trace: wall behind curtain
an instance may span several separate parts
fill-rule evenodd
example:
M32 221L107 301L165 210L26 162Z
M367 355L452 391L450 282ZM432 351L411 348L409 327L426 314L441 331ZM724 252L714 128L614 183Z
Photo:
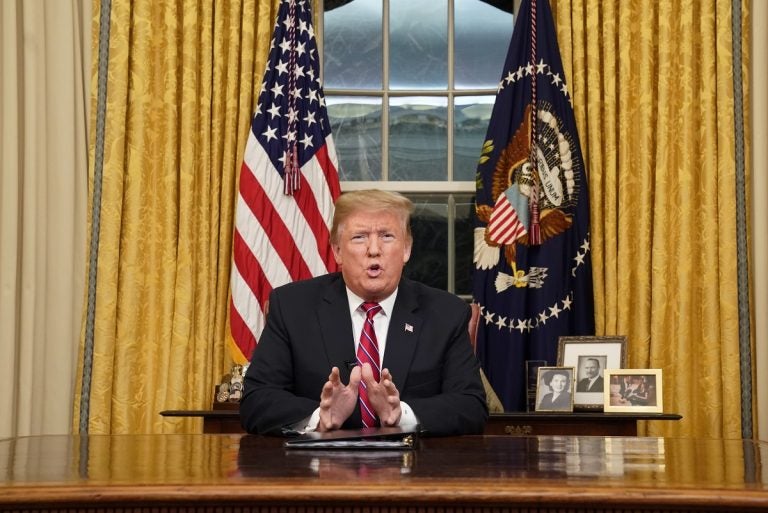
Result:
M2 167L0 183L0 382L0 437L66 433L70 431L71 407L83 292L87 166L86 110L88 93L86 76L90 61L90 3L85 0L46 0L4 1L0 5L0 160Z
M94 30L94 57L108 48L105 105L92 104L95 119L103 119L104 133L94 132L91 155L89 230L93 229L89 243L98 245L88 269L89 284L95 288L95 301L85 304L94 322L86 322L75 399L75 429L96 433L144 433L200 430L199 421L162 418L158 412L168 409L206 409L211 407L214 386L228 370L231 361L225 342L227 335L226 319L235 185L255 100L269 46L278 0L250 0L203 3L191 0L112 0L109 12L101 12L105 4L95 6L94 19L108 18L108 40ZM98 74L93 75L94 102L98 96ZM102 136L104 152L98 153Z
M558 35L588 169L590 186L597 325L597 334L625 334L628 338L630 367L663 369L665 411L682 413L683 421L650 423L647 434L740 438L741 428L736 223L736 158L730 0L661 2L581 0L555 0L555 13ZM743 2L742 78L745 92L745 106L749 106L748 74L749 54L749 2Z

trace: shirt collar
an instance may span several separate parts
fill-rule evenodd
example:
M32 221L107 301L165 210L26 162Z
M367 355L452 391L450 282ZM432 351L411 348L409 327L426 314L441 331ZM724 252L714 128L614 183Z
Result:
M397 287L392 294L383 300L378 302L387 318L391 318L391 316L398 291ZM351 315L356 311L365 300L361 298L354 293L347 287L346 288L349 305Z

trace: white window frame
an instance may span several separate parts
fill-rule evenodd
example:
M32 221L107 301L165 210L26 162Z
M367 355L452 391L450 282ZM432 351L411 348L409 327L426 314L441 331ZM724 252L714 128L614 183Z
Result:
M456 259L453 249L456 243L454 228L456 219L455 212L455 194L474 195L476 188L475 180L459 181L453 180L454 155L454 120L455 98L465 96L474 96L495 95L496 89L492 88L472 89L456 89L454 83L454 0L447 0L448 48L448 75L447 88L443 90L389 90L389 0L382 0L382 90L324 88L324 95L379 97L382 101L381 116L381 148L382 158L381 165L382 179L378 181L341 181L341 190L345 192L374 188L411 195L418 194L429 194L444 195L448 196L447 211L447 241L449 250L446 256L448 269L447 290L455 292ZM433 96L447 99L447 179L443 181L392 181L388 180L389 154L389 98L410 96ZM317 0L315 20L317 41L321 62L321 78L324 79L323 54L324 14L324 0ZM516 20L521 0L513 0L513 15ZM503 62L499 68L500 75Z

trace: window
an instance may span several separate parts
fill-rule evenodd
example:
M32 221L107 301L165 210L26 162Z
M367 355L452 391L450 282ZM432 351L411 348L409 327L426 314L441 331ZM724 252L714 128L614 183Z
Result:
M405 275L434 286L468 297L471 293L473 237L472 220L475 169L486 131L513 28L512 0L324 0L321 23L324 89L338 156L343 191L371 187L404 192L417 206L413 217L414 247Z

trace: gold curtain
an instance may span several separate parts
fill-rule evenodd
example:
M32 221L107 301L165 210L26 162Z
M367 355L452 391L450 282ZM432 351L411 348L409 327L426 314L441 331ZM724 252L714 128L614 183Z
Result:
M741 408L737 297L736 172L731 0L684 0L667 2L582 0L552 0L564 67L572 95L590 186L597 334L627 334L630 367L663 369L664 411L683 414L680 422L650 422L641 431L658 436L741 437ZM741 77L748 111L749 1L742 1Z
M249 0L206 2L187 0L112 0L109 14L108 57L103 156L95 154L98 112L98 64L100 45L101 2L94 1L93 59L89 195L89 231L99 221L89 244L98 244L95 269L89 269L91 283L95 288L92 366L83 364L84 349L90 337L87 319L84 325L74 407L74 431L85 421L90 433L144 433L200 430L199 421L175 419L165 420L158 413L167 409L205 409L211 406L214 386L232 363L225 342L233 208L239 166L269 46L278 0Z
M89 205L99 207L96 274L92 372L85 375L89 389L87 426L91 433L167 432L200 429L194 421L162 420L159 410L209 408L213 386L228 369L226 314L234 192L244 145L279 0L242 0L205 4L189 1L113 0L110 13L103 164L100 187L97 182L95 143L99 66L93 65ZM665 410L682 413L683 421L649 423L647 435L740 437L740 407L736 255L734 100L732 75L731 4L729 0L664 2L581 0L553 0L557 29L589 174L598 334L627 334L632 367L664 369ZM742 76L747 101L749 2L743 1ZM76 389L74 430L79 429L83 371L82 348ZM93 61L98 62L100 1L94 3ZM89 211L89 229L96 217Z

